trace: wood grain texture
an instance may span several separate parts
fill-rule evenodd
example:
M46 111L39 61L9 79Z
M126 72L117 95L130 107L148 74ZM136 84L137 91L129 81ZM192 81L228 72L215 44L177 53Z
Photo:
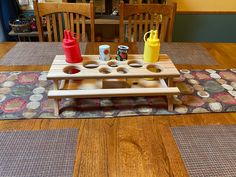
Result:
M69 3L52 3L48 2L46 3L38 3L39 13L40 16L44 16L53 13L67 12L68 13L78 13L89 18L91 18L90 5L89 3L75 3L77 4Z
M168 55L162 54L159 56L159 61L154 64L152 64L143 61L143 55L131 54L129 56L129 60L125 61L115 61L118 66L117 68L113 68L109 67L109 62L99 60L99 55L82 55L83 59L83 62L75 64L68 64L65 60L65 55L57 55L54 60L47 76L48 79L80 79L97 78L95 79L104 78L135 78L139 77L141 78L146 77L167 78L176 77L180 75L180 74L171 60ZM74 74L68 74L67 70L69 71L74 68L79 69L79 72ZM86 68L86 64L90 64L90 63L98 65L97 67L92 69L90 68ZM158 68L161 72L150 72L154 67ZM142 66L138 68L136 67L131 67L132 64L137 64ZM107 71L106 75L103 71ZM125 72L119 72L123 70ZM152 69L147 69L150 67Z
M161 116L147 116L98 119L41 119L19 120L4 120L0 121L0 131L17 130L40 130L70 128L78 128L79 132L74 171L74 177L129 177L133 176L142 177L167 177L171 176L178 177L184 177L188 175L175 142L170 132L170 127L180 126L203 125L215 125L236 124L236 113L208 113L204 114L193 114L183 115ZM202 44L218 62L220 66L182 65L176 65L179 69L183 68L190 69L202 69L210 68L214 69L221 68L236 68L236 44L212 43L204 43ZM1 71L6 70L10 71L19 70L23 71L48 70L49 66L26 66L22 67L10 66L0 66ZM98 54L98 47L102 43L88 43L86 50L86 54ZM5 43L0 43L0 56L2 56L16 43L7 42ZM122 43L130 46L129 53L137 53L137 47L128 43ZM110 45L112 54L117 50L118 43L105 43Z
M0 42L0 59L12 48L16 45L16 42Z
M167 95L171 95L180 93L179 89L175 87L170 87L172 88L142 88L144 89L136 88L132 88L112 89L106 89L105 91L101 89L87 90L66 90L68 91L62 90L50 90L48 93L48 97L51 98L95 98L114 97L119 97L138 96L158 96L163 95L161 96Z

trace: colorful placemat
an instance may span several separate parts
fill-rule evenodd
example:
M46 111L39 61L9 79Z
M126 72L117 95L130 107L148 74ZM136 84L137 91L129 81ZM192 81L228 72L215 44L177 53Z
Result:
M167 111L167 102L165 97L129 97L86 99L63 99L60 103L60 118L87 118L133 116L146 115L164 115L177 114L196 113L219 112L231 112L236 111L236 69L218 70L206 69L208 70L180 70L181 77L174 79L176 86L178 86L181 92L182 93L174 98L174 111L172 112ZM53 100L47 98L47 93L49 89L52 89L52 82L47 80L46 79L47 72L0 72L0 119L40 118L53 118Z
M56 55L62 55L64 54L61 42L18 42L0 61L0 65L12 66L23 65L51 65ZM86 42L81 42L80 45L81 53L84 54L86 49Z
M191 43L175 42L171 42L169 43L161 43L161 53L166 54L170 55L169 56L172 60L174 64L193 65L218 65L218 64L215 59L211 56L207 50L198 43ZM139 53L143 53L144 47L144 43L142 42L138 42L137 45Z
M76 153L76 149L78 129L62 129L60 130L51 130L29 131L16 131L0 132L0 177L37 177L41 176L46 177L73 177L73 170Z
M188 172L191 177L236 177L236 125L218 125L216 126L195 126L179 127L175 127L171 128L172 132L177 144L183 160Z

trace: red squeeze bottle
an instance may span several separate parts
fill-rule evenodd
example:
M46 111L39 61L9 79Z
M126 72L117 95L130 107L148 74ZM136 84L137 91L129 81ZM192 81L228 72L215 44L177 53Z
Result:
M78 63L82 62L83 59L82 58L80 50L79 45L76 40L75 37L72 37L72 33L68 30L64 30L64 37L62 46L64 50L64 53L66 57L66 62L71 63Z

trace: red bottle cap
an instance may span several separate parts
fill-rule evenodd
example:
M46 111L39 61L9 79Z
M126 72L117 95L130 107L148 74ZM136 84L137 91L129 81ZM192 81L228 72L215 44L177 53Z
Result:
M72 33L68 30L64 30L64 37L63 42L64 46L71 46L76 45L76 40L73 36L72 38Z

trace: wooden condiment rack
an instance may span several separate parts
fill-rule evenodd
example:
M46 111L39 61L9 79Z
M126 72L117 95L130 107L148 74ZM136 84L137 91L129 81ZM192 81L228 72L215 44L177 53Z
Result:
M56 55L46 79L53 80L54 85L54 89L48 92L48 97L54 99L55 105L54 107L55 111L55 115L59 115L59 101L63 98L98 98L103 97L148 96L166 96L168 100L168 110L173 111L173 95L181 93L177 87L173 87L173 83L172 81L173 77L178 77L180 74L168 56L164 54L161 54L158 62L153 64L144 62L142 55L130 55L127 61L119 61L115 60L105 61L100 61L98 55L83 55L83 62L70 64L65 61L65 55ZM71 81L78 87L72 88L65 88L65 81ZM95 85L92 89L84 86L91 80L93 80Z

